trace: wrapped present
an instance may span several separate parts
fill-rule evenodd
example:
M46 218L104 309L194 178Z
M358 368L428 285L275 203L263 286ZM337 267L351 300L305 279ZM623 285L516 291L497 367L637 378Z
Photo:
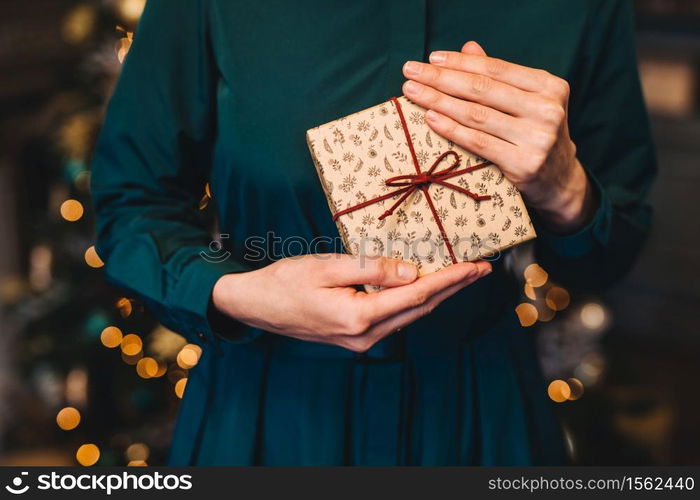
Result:
M508 248L534 238L536 234L519 191L496 166L436 134L425 122L425 110L402 96L307 131L307 141L333 217L347 251L354 255L382 255L414 261L421 276L460 261L472 261L495 255Z

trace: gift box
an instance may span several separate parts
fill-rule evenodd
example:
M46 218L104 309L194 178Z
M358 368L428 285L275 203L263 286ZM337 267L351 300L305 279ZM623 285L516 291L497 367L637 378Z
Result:
M472 261L494 256L505 249L535 238L536 234L518 189L506 178L497 166L469 152L435 133L425 122L425 109L402 96L306 131L307 142L333 217L347 251L354 255L382 255L414 261L421 276L460 261Z

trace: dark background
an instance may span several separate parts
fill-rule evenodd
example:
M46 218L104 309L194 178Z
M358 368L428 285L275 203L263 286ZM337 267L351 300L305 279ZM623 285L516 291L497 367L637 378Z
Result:
M100 269L87 266L83 254L94 243L88 186L90 154L106 100L120 68L117 50L129 48L127 32L132 31L144 0L7 0L0 3L0 349L0 464L74 464L79 446L93 442L100 449L99 465L162 464L179 400L175 384L186 378L187 366L178 366L177 356L185 343L181 337L156 324L137 302L102 283ZM636 0L640 69L658 149L660 170L651 198L655 213L652 234L639 261L626 279L603 297L582 296L571 290L571 305L552 319L542 313L532 331L538 338L543 368L548 380L577 378L585 387L582 397L558 404L575 464L700 465L699 338L700 272L700 102L700 0ZM101 345L100 336L104 328L111 325L143 338L143 350L132 357ZM81 424L69 431L58 429L56 413L69 405L81 413ZM67 198L82 203L85 215L73 223L62 218L60 207ZM155 359L163 373L145 379L132 364L145 356ZM201 208L207 210L208 197L203 193Z

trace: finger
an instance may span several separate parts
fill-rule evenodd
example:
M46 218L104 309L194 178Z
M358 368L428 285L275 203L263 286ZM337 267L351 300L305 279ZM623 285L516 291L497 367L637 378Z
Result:
M481 275L479 274L465 280L461 281L446 288L435 294L424 304L409 309L392 316L378 323L372 327L363 335L345 340L350 343L350 347L358 350L365 351L377 342L405 327L433 311L439 304L459 291L477 281Z
M422 306L436 294L447 288L464 281L470 282L487 274L491 269L490 264L480 261L476 263L459 263L422 277L411 284L399 287L385 289L378 292L367 294L357 294L355 298L358 302L359 314L371 324L374 324L396 314L409 309Z
M525 91L509 84L493 79L487 75L470 73L409 60L404 66L404 74L407 78L429 86L453 96L479 103L515 116L534 116L545 97L537 94Z
M449 117L463 125L488 133L514 144L526 141L531 127L522 126L523 121L514 117L483 105L450 96L431 87L409 80L403 85L403 93L413 102L426 108L435 110L444 115Z
M417 276L417 269L415 265L408 261L383 257L357 256L342 254L334 254L331 259L326 259L320 266L319 272L322 285L335 287L339 286L362 285L372 285L390 287L405 285L416 280Z
M545 70L537 69L513 63L500 59L477 54L471 48L467 53L463 47L462 52L446 51L436 51L430 54L429 61L436 66L452 69L468 73L483 75L493 79L529 92L534 92L560 99L568 98L569 90L568 83L563 79L551 74Z
M519 151L518 147L495 136L479 130L465 126L451 118L429 109L425 116L427 123L435 132L468 150L502 167L517 165Z
M465 43L461 50L462 53L467 54L478 56L485 56L487 55L484 49L475 41L470 41Z

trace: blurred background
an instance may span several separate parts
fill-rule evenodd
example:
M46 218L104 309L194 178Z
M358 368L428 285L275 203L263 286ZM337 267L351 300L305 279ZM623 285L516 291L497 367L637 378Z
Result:
M101 262L93 247L93 219L89 190L89 161L105 105L118 74L146 0L7 0L0 3L0 311L0 465L163 465L178 405L186 385L187 371L196 365L200 352L178 335L157 324L134 297L125 297L102 282ZM540 266L522 261L523 302L515 309L521 321L536 336L550 396L556 403L564 424L570 453L575 463L603 465L700 465L700 337L699 332L700 278L700 204L693 199L700 180L700 0L637 0L636 7L641 75L659 152L660 171L651 199L656 212L653 232L639 261L625 281L603 296L583 296L555 285ZM208 210L208 195L205 191L199 209Z

